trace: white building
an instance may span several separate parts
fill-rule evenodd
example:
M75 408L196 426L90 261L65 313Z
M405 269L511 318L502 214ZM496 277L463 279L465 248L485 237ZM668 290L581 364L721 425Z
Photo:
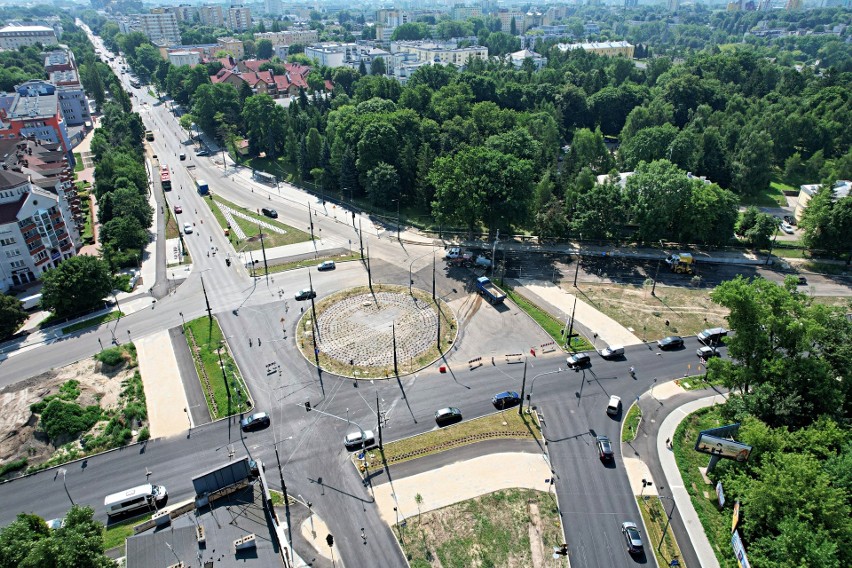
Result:
M168 59L171 64L176 67L188 66L193 67L199 64L200 58L198 51L179 50L170 50L168 53Z
M53 45L58 44L58 40L55 32L53 28L42 26L21 26L9 25L0 29L0 49L15 50L22 46L29 46L39 43L44 46Z
M265 38L270 41L275 45L305 45L318 42L318 31L307 29L293 29L285 31L275 32L254 33L255 42Z
M139 14L130 18L138 18L139 28L153 43L165 43L168 45L181 45L181 38L177 20L174 13L169 12L167 13L161 13Z
M800 186L800 191L798 195L794 216L797 220L801 220L803 214L810 200L823 186L820 184L808 184ZM835 201L849 196L852 191L852 181L846 180L838 180L832 187L833 198Z
M516 68L521 68L526 59L531 59L536 69L540 69L547 65L547 58L535 52L526 49L509 54L507 57Z
M305 54L308 58L316 60L319 64L329 67L342 67L356 60L357 45L353 43L341 44L343 43L323 43L305 47Z

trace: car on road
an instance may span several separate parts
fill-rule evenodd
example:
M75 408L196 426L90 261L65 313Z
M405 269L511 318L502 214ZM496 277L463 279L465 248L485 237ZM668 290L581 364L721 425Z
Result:
M782 231L788 234L794 234L794 230L793 228L789 223L785 222L781 222L779 226Z
M452 259L458 259L461 255L461 251L460 247L450 247L445 255L445 259L451 260Z
M498 409L504 409L518 405L521 401L520 395L514 391L505 391L495 395L492 399L492 404Z
M600 459L605 461L612 460L614 455L611 442L607 436L601 435L596 436L596 442Z
M642 551L643 547L643 543L637 526L634 522L626 521L622 523L621 530L626 542L629 553L637 553Z
M590 362L590 356L585 353L577 353L567 358L567 364L569 368L576 369L587 366Z
M608 415L617 416L621 412L622 406L621 398L615 395L611 395L608 403L606 411Z
M375 437L373 431L369 430L365 430L362 434L361 430L347 434L344 438L344 445L347 450L367 449L375 444Z
M333 270L337 267L336 266L334 261L325 261L323 262L317 266L317 270L320 271L326 271Z
M611 345L613 346L608 346L601 350L600 353L601 357L605 359L613 359L618 358L623 356L625 352L624 347L619 345Z
M193 227L191 223L187 222L183 224L183 229L185 234L189 234L193 233Z
M278 217L278 213L275 209L267 208L262 208L261 210L264 216L266 216L270 218L276 218Z
M708 346L702 346L696 350L696 355L700 358L707 360L713 357L720 356L718 352L714 347Z
M797 224L796 220L794 216L786 215L784 216L783 217L783 221L787 223L792 226L794 226Z
M438 410L435 414L435 420L439 427L458 422L462 420L462 413L457 407L447 407Z
M181 206L176 204L175 206L174 204L174 210L175 214L181 214L182 212L182 208Z
M797 279L797 285L803 286L808 284L807 279L807 278L803 276L798 276Z
M684 344L683 339L679 336L668 336L664 338L657 341L657 344L660 349L664 350L681 348Z
M210 152L209 151L205 149L201 149L201 150L196 151L196 156L200 157L209 156L210 154Z
M243 431L246 432L256 429L268 427L270 424L270 417L264 412L256 412L242 419L240 423Z
M316 292L311 289L301 289L295 296L295 300L300 301L308 300L316 297Z

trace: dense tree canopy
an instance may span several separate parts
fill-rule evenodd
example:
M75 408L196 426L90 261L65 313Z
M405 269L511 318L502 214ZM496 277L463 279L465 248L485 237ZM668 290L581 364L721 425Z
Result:
M103 305L103 300L114 288L113 278L106 262L94 256L76 256L62 262L59 266L44 273L42 277L42 305L60 317L66 317L80 314Z

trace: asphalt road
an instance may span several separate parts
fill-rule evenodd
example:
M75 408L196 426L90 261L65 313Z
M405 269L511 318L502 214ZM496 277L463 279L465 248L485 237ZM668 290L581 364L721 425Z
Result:
M502 390L522 390L524 366L501 363L469 371L465 362L448 355L452 373L440 374L434 367L398 380L355 382L319 372L294 350L292 330L300 304L291 298L306 282L304 269L275 275L270 281L249 279L239 262L227 269L222 255L232 251L207 207L193 190L185 165L194 165L215 192L248 207L276 206L284 223L305 224L310 197L285 187L281 198L251 187L207 159L176 160L185 136L165 108L137 89L137 100L147 100L142 119L157 132L153 146L160 160L174 168L175 189L167 195L170 202L184 205L181 220L196 223L196 231L186 238L194 263L192 274L172 295L165 296L151 308L106 325L17 354L0 363L0 387L96 353L101 343L121 342L175 326L206 313L205 290L258 407L272 414L272 427L242 436L234 418L200 426L187 435L152 441L65 465L65 475L54 469L0 485L0 523L9 523L19 511L32 511L48 519L62 516L71 502L92 504L99 519L106 520L101 500L109 493L150 480L167 486L172 502L192 498L191 477L246 454L265 461L269 480L277 487L276 446L289 493L302 495L329 526L347 566L400 566L405 564L389 528L379 519L369 490L356 474L341 443L344 434L357 428L347 424L347 419L366 429L376 427L376 399L389 421L383 433L388 441L434 429L434 410L451 404L462 409L466 420L492 412L491 395ZM622 361L605 361L593 354L591 367L582 372L566 371L564 355L530 359L525 389L543 416L565 530L574 566L631 566L638 561L626 554L619 528L622 521L640 519L619 455L610 469L598 461L592 439L596 433L618 440L621 420L608 417L604 410L609 394L621 395L626 405L651 386L695 368L697 342L690 338L683 350L661 353L652 346L631 346ZM431 286L431 249L372 237L368 238L374 279L407 285L409 269L419 287ZM468 324L473 331L481 320L503 323L464 339L510 344L520 333L515 314L484 305ZM319 295L366 282L366 271L361 263L345 263L335 271L313 277ZM470 272L438 270L437 288L450 299L463 297L470 290ZM344 242L359 237L352 225L322 213L316 217L316 229L323 228L323 238ZM302 405L306 400L321 412L307 412ZM219 256L206 257L210 246L219 247ZM632 365L638 370L634 381L626 371ZM366 546L359 535L362 526L368 535Z

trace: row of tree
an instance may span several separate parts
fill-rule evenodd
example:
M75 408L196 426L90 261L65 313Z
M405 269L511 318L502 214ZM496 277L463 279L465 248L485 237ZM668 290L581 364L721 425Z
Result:
M720 411L725 422L742 422L737 438L753 447L748 463L724 461L714 471L715 478L722 480L729 502L741 501L742 531L752 566L815 566L840 568L852 564L852 550L846 545L852 537L852 432L849 427L852 408L852 322L846 314L852 307L829 307L798 291L792 276L782 286L760 278L749 280L741 278L721 284L710 295L714 301L730 310L729 325L735 332L726 339L731 360L714 359L708 363L708 377L720 380L732 392Z

